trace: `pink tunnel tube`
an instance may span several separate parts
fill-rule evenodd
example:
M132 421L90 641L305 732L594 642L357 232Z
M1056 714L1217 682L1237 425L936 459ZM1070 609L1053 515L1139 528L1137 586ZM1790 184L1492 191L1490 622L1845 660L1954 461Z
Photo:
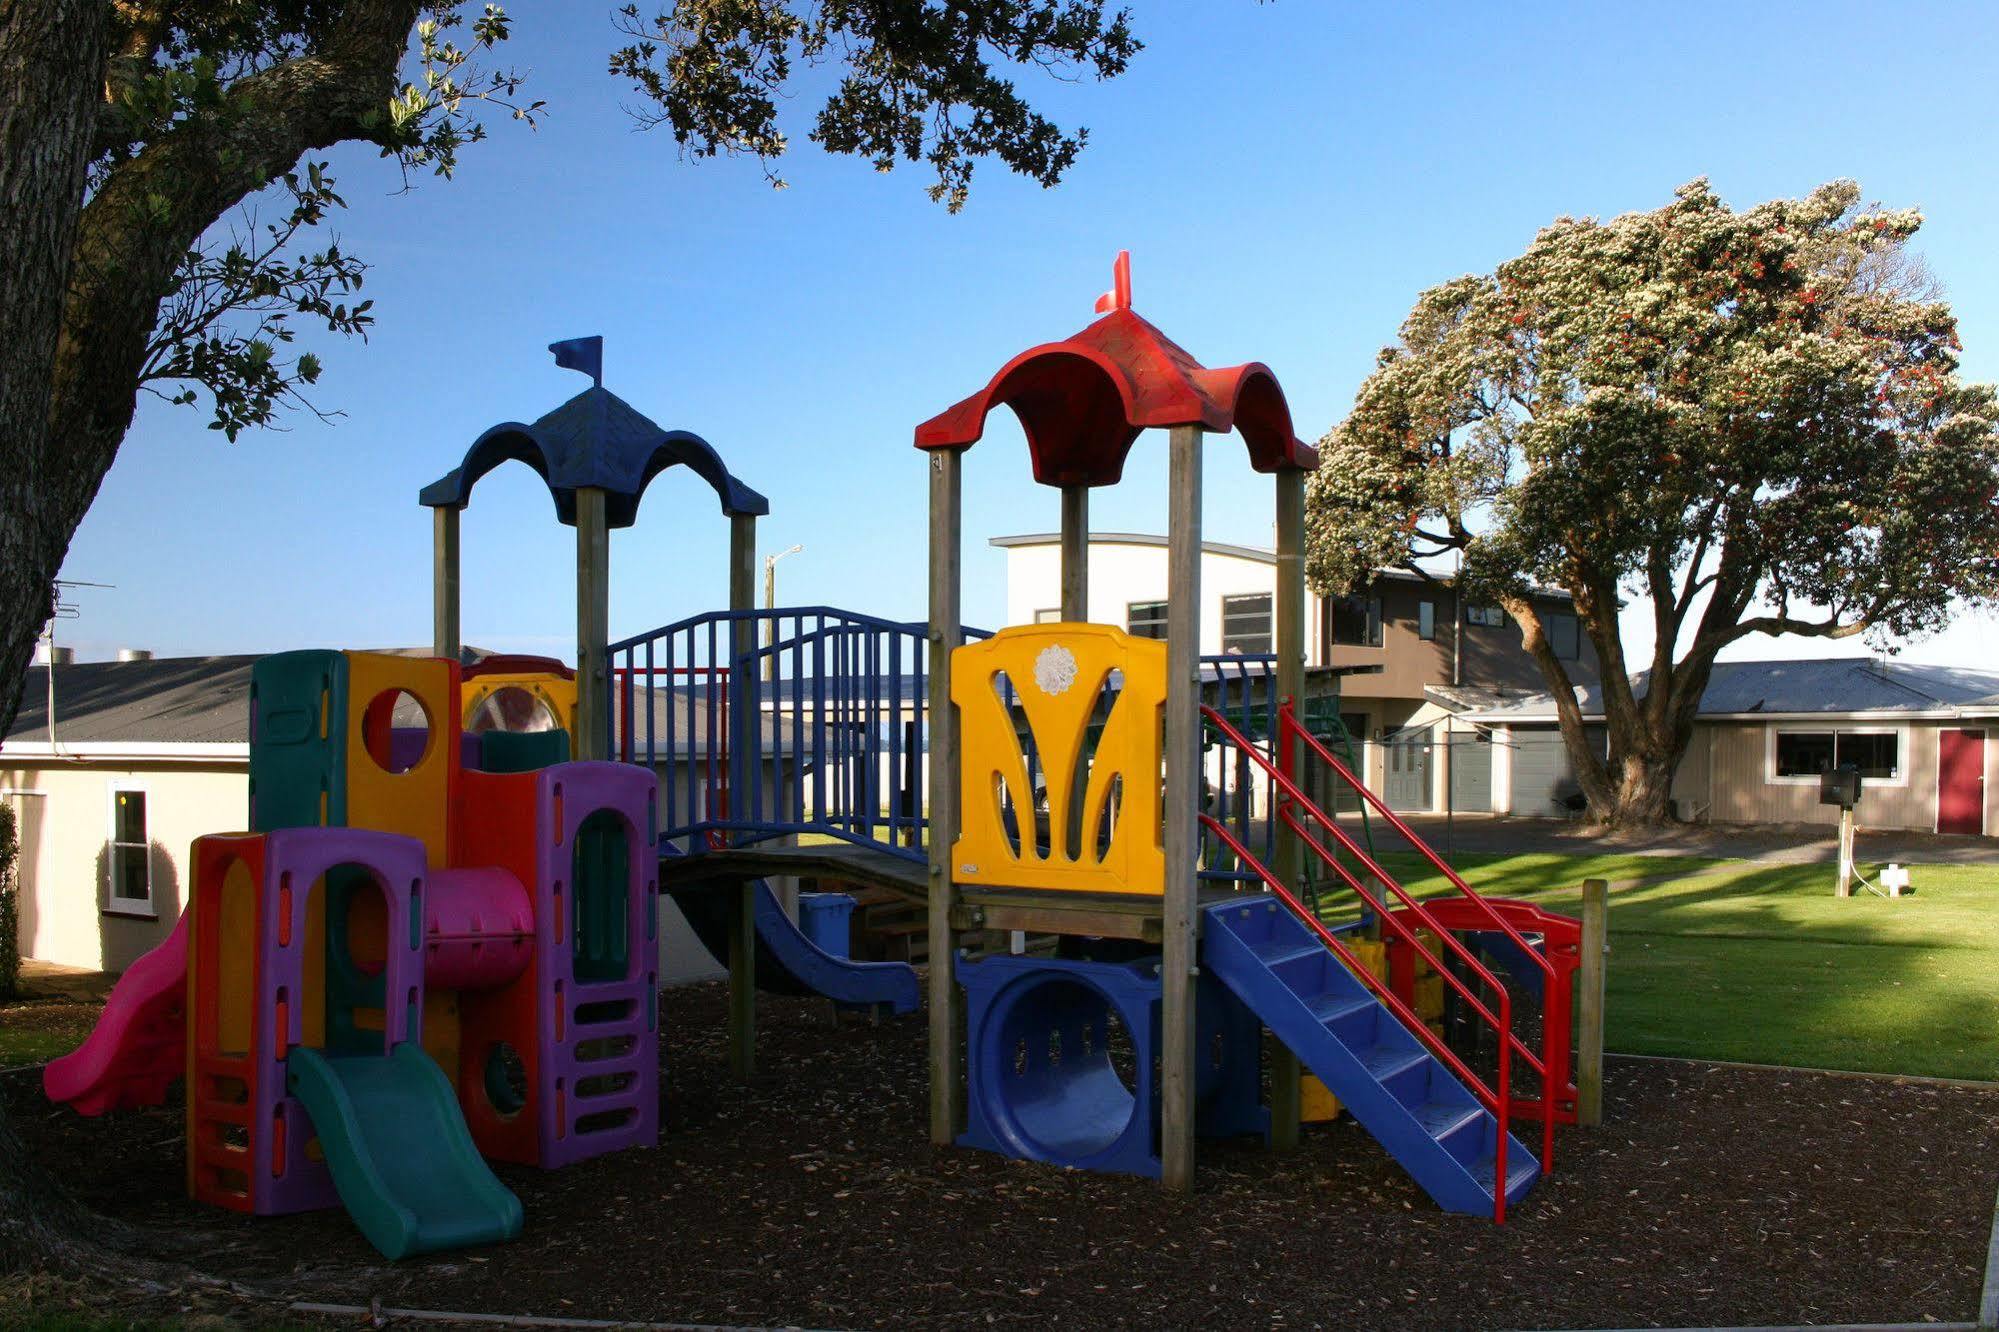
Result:
M522 974L532 956L534 923L529 894L514 874L498 866L434 870L427 877L425 893L425 978L427 985L455 989L482 989L503 985Z

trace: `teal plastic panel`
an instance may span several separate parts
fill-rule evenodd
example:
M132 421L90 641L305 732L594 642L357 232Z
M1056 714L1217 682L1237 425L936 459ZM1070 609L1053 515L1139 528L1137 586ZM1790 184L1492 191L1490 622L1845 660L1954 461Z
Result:
M347 660L343 653L324 650L302 650L271 655L256 662L252 672L250 772L250 828L259 832L289 827L345 826L345 746L348 700Z

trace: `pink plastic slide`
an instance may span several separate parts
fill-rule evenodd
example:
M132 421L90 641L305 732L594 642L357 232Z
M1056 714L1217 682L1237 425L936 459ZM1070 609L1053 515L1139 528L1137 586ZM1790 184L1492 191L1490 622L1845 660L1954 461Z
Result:
M50 1100L68 1103L82 1115L95 1116L111 1110L162 1103L169 1083L184 1073L187 918L184 912L166 941L136 961L115 984L95 1030L77 1050L49 1062L44 1069L44 1089Z

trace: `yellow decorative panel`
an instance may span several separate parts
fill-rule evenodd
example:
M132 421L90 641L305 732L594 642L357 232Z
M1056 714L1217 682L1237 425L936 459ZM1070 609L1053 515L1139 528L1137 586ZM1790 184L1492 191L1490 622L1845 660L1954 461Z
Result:
M459 715L454 664L442 658L417 658L349 651L346 763L346 826L404 834L424 841L431 865L448 865L451 800L458 765ZM425 730L420 753L413 753L393 732L413 732L420 724Z
M1161 895L1165 878L1161 830L1161 714L1166 688L1165 643L1132 637L1108 625L1057 623L1014 627L952 653L952 700L959 713L963 828L953 848L953 878L967 884L1108 893ZM1121 674L1121 689L1106 692L1114 671Z

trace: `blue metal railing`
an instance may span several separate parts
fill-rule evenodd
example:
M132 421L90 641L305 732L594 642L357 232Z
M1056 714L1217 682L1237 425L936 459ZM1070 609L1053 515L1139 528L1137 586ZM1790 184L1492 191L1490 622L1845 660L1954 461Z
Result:
M916 862L926 856L929 653L926 626L823 607L709 612L609 645L613 754L654 769L660 779L660 834L684 851L812 834L873 846ZM1204 739L1202 809L1267 857L1274 833L1262 770L1210 727ZM1204 656L1204 698L1243 735L1267 750L1277 721L1274 654ZM1238 881L1250 877L1218 839L1206 838L1202 860L1204 878ZM1031 784L1039 791L1038 759L1030 736L1023 738ZM1099 706L1099 725L1121 683L1114 675ZM1032 813L1009 810L1017 825L1034 826ZM965 628L965 642L988 637L987 631Z
M622 760L651 766L660 776L661 834L688 851L725 841L738 845L794 834L816 834L876 846L916 861L923 858L929 669L927 627L826 607L709 612L610 645L614 751ZM967 642L987 636L984 630L965 628Z

